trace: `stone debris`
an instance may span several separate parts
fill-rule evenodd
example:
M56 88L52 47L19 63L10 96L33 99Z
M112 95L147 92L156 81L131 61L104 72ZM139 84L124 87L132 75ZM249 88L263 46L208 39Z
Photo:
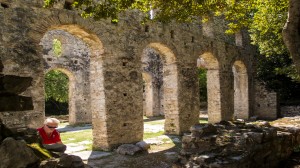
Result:
M120 146L117 148L117 153L124 155L133 155L137 153L142 151L142 150L139 146L132 144L124 144Z
M141 141L137 143L136 142L136 146L140 147L142 150L146 151L150 148L150 144L147 144L145 141Z
M182 148L177 165L181 165L183 167L201 167L205 168L211 167L234 168L245 168L258 167L271 168L276 167L279 165L289 157L293 151L294 147L300 144L300 128L273 127L268 121L258 121L251 123L245 123L238 121L224 121L217 124L200 124L191 127L191 134L183 136L182 141Z
M14 138L9 137L5 139L4 139L1 144L0 147L0 156L1 160L0 161L1 165L0 167L3 168L10 167L19 168L24 166L25 165L31 165L35 163L39 162L39 158L34 154L33 150L32 150L27 146L25 142L13 139Z

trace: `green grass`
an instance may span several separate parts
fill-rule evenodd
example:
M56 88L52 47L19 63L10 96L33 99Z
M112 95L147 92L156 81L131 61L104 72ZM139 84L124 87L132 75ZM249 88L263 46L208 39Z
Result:
M75 143L79 143L84 141L88 141L91 143L87 144L82 144L85 148L85 150L92 150L92 129L86 129L88 130L78 131L70 132L66 132L60 133L62 141L65 144Z
M162 120L155 120L153 121L148 121L144 122L144 124L155 125L164 125L164 122L166 121Z
M71 132L66 132L60 133L62 140L65 143L77 143L83 141L92 141L92 131L91 129L87 129L87 130Z
M158 132L154 132L156 133L150 132L144 132L143 139L147 139L156 137L164 134L164 131L160 131Z
M208 119L204 118L200 118L199 123L204 124L208 123Z

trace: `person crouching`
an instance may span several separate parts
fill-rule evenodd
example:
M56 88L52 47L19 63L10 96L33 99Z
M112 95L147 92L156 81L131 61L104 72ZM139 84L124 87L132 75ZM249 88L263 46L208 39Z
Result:
M38 134L40 135L43 147L51 152L53 152L64 153L66 149L66 145L63 144L61 140L59 132L55 129L59 126L57 125L61 122L57 119L55 118L48 118L46 119L45 119L43 127L37 128Z

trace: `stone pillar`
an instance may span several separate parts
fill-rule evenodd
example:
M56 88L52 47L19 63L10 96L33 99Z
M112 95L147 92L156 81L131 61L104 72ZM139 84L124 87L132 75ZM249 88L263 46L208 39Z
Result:
M221 121L224 120L228 121L233 119L233 87L232 78L227 71L220 74L219 70L209 69L208 68L207 75L207 79L208 111L208 122L211 123L216 123Z
M236 69L240 69L238 68L233 68L234 80L234 116L238 118L245 119L249 119L249 97L248 93L249 89L248 84L248 77L247 73Z
M185 132L189 132L192 125L200 123L199 122L200 103L199 96L199 87L198 74L198 70L195 63L194 65L194 63L188 67L187 66L183 67L179 70L180 74L179 73L178 96L178 100L179 110L178 114L179 118L179 133L181 134Z
M179 116L178 99L178 77L177 68L176 64L170 64L172 65L164 66L164 80L163 84L164 90L164 105L165 119L165 123L164 128L165 126L165 132L168 134L180 134Z
M73 101L75 109L75 117L74 124L85 123L92 123L92 116L90 104L90 98L91 100L90 93L89 74L84 72L81 72L77 78L78 80L75 84L74 93L71 93L70 97L71 96L73 97Z
M93 144L95 149L111 150L121 144L130 143L135 143L143 139L143 98L142 85L143 87L142 75L137 72L141 69L139 65L135 65L127 60L122 60L111 56L109 59L105 59L103 65L92 63L91 78L92 107L93 115ZM121 55L125 53L118 53Z
M231 71L221 71L220 74L220 92L221 100L220 98L221 108L221 116L220 121L224 120L227 121L233 120L234 108L234 88L233 90L234 85L233 81L234 81Z
M208 99L207 97L208 109L208 122L210 123L214 123L218 122L222 120L221 109L221 101L220 84L220 80L219 71L214 69L208 69L207 74L207 93Z
M106 101L104 87L103 68L103 64L101 58L96 58L92 57L91 60L90 72L90 76L91 98L92 96L91 103L92 120L93 128L93 149L98 149L109 150L110 146L108 142L107 120Z
M143 73L143 91L143 114L148 117L154 116L153 115L153 93L152 78L151 74L147 73Z

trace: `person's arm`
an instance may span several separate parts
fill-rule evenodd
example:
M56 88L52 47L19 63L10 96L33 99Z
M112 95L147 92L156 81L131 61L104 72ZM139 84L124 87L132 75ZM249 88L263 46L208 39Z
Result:
M56 130L55 130L57 135L55 139L56 142L55 143L59 144L63 144L61 140L60 133Z
M62 141L58 141L55 143L62 144L63 144Z
M43 135L41 131L41 129L37 129L38 142L41 146L44 142L44 138Z

